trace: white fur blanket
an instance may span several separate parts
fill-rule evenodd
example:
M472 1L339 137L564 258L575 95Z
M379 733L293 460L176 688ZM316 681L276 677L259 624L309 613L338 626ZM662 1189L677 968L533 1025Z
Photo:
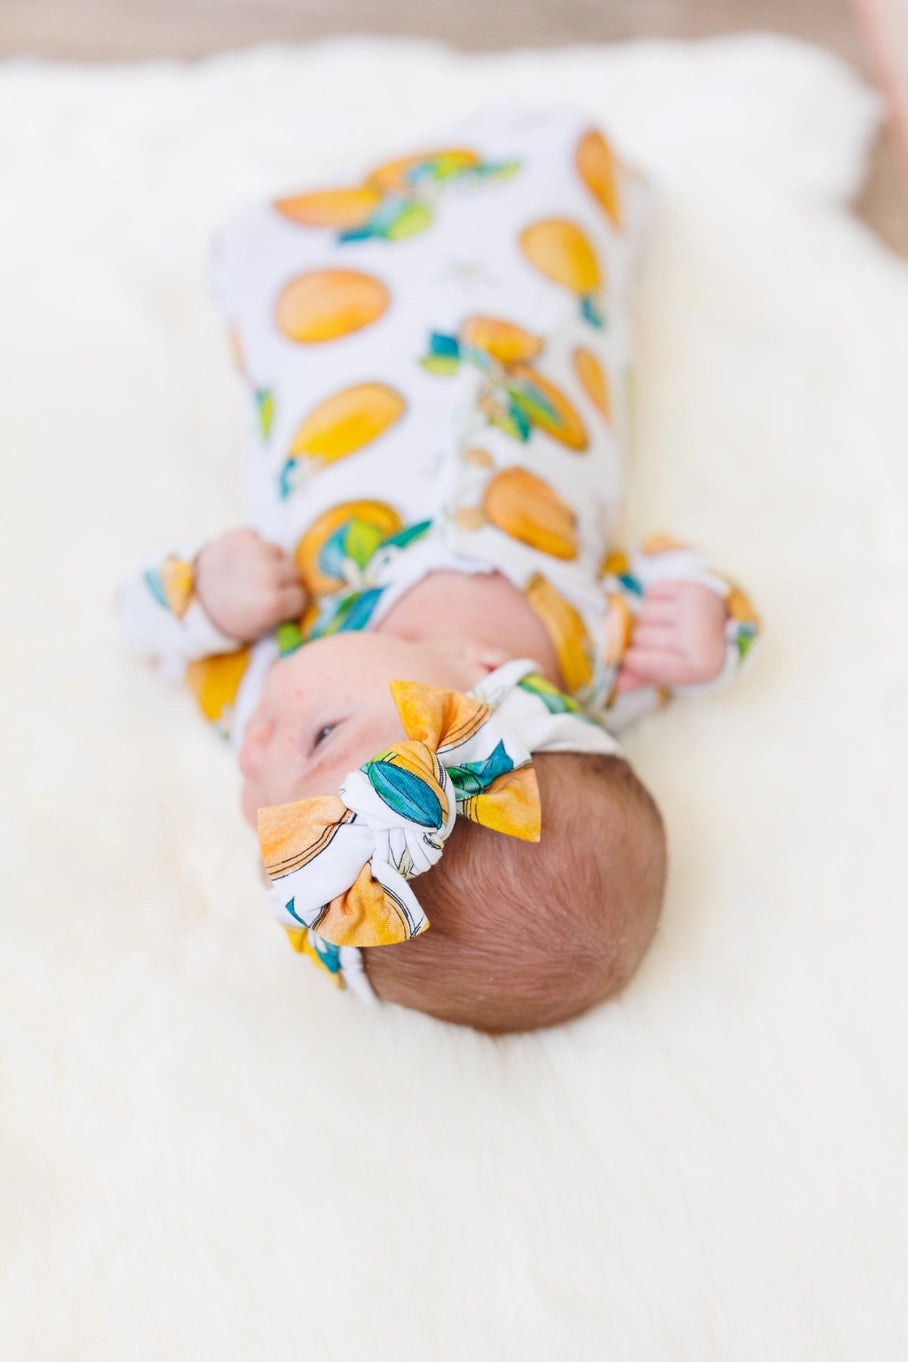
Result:
M13 63L0 72L1 445L6 476L1 537L4 889L0 977L0 1353L30 1362L182 1359L431 1362L633 1359L901 1359L906 1332L906 998L905 777L908 766L908 272L846 212L878 114L876 99L831 57L782 39L745 39L465 58L428 45L363 40L302 50L267 48L188 65L82 68ZM149 545L224 528L241 519L241 412L220 320L207 294L202 267L209 230L236 198L326 174L340 153L376 152L485 101L581 100L665 193L644 287L629 528L667 527L703 546L749 586L765 618L765 641L747 675L718 696L681 702L637 730L626 746L667 816L673 859L665 921L642 971L620 1001L555 1032L498 1042L390 1008L371 1014L332 990L291 951L261 905L252 834L240 824L230 754L197 723L189 702L122 654L110 609L117 581Z

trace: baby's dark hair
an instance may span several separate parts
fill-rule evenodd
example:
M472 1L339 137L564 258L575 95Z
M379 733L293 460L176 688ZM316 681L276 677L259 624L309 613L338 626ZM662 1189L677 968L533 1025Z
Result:
M527 1031L567 1021L620 990L636 969L655 931L664 891L666 856L663 824L656 805L624 759L611 755L552 753L534 756L542 811L542 839L534 845L458 819L440 862L414 884L431 928L409 942L364 951L367 976L379 997L490 1033Z

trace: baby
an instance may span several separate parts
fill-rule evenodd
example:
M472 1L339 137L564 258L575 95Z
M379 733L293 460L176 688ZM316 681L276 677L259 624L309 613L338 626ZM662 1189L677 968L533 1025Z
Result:
M491 1032L526 1030L567 1020L622 988L646 950L659 914L665 873L665 839L658 810L621 755L612 733L674 692L702 686L734 671L757 633L749 602L700 555L661 535L627 556L612 544L621 497L629 362L627 302L647 191L582 114L571 111L497 111L447 134L439 143L333 184L242 211L216 239L212 270L252 410L251 527L159 556L124 588L123 624L140 650L185 676L206 716L231 735L243 777L242 812L258 833L275 909L294 945L363 997L393 1001Z

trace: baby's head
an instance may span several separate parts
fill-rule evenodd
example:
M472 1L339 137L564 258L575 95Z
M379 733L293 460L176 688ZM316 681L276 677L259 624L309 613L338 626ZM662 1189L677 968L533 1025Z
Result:
M661 819L652 800L621 756L600 753L544 752L533 755L541 805L542 839L534 844L458 818L439 862L412 883L432 927L408 941L363 950L366 975L377 997L493 1033L529 1030L566 1021L618 991L635 970L653 934L661 904L665 871L665 847ZM506 659L454 637L428 645L373 633L339 635L313 643L271 668L260 707L248 725L239 760L244 774L243 809L252 822L257 808L337 791L349 771L406 736L388 684L402 676L463 692L478 684Z
M542 753L534 757L541 802L543 834L538 844L527 843L459 819L439 863L416 881L415 889L432 927L409 942L365 951L368 979L379 997L491 1033L526 1031L567 1021L619 991L635 970L652 938L661 906L665 872L665 844L661 818L654 803L625 760L612 754Z

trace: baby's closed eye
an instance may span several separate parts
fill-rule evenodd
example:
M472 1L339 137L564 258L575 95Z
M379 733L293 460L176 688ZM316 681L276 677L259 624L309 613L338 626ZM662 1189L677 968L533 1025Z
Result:
M321 742L330 735L336 726L335 722L324 726L318 730L315 736L313 744L313 750L318 747Z

